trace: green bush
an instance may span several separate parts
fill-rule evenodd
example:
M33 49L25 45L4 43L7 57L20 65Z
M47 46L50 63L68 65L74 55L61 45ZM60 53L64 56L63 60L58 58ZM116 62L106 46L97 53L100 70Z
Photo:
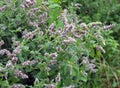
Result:
M118 52L117 49L118 44L113 38L110 34L112 30L105 30L112 26L106 26L99 22L92 22L88 24L84 23L78 23L79 20L75 14L68 13L66 9L62 11L62 7L59 4L60 2L52 0L47 2L42 3L38 0L37 0L37 4L34 0L25 0L27 1L19 0L13 0L9 1L1 1L0 14L0 72L0 87L3 88L76 88L83 87L102 88L107 84L101 82L112 82L109 80L101 81L105 78L112 76L107 76L101 73L105 72L109 72L105 69L110 70L106 65L108 64L105 57L108 53L110 59L114 59L110 57L114 52L114 51ZM114 83L109 84L109 87L115 86L116 88L118 82L116 72L109 74L112 75ZM92 80L94 75L96 80ZM102 85L98 86L99 83L102 83Z
M99 21L103 23L108 25L111 24L115 24L113 23L117 24L115 28L112 30L114 31L113 34L114 38L120 43L120 38L119 40L120 34L119 35L120 29L120 25L119 27L120 23L119 25L120 21L120 4L119 0L63 0L61 5L62 5L63 8L67 8L71 10L72 7L72 12L75 11L73 12L77 12L76 13L83 22L88 22L86 23L92 22Z

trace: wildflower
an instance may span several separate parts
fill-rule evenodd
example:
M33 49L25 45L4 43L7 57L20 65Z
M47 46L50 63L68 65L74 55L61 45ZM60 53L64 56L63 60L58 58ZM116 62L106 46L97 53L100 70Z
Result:
M15 70L14 73L16 77L20 77L20 78L24 79L28 78L28 75L27 75L23 73L21 73L23 72L19 70Z
M51 59L53 59L57 58L58 55L56 51L55 53L52 53L49 55Z
M33 8L29 10L27 14L29 17L33 17L34 13L38 12L39 10L39 8Z
M68 32L72 31L73 28L74 30L75 26L72 22L66 29L65 27L65 31Z
M36 0L26 0L26 5L27 3L30 7L30 5L34 5L36 2Z
M88 57L83 57L83 59L82 64L85 65L85 70L87 71L96 72L98 70L94 68L97 66L91 62L93 61L90 62L88 59Z
M114 24L110 24L112 25L107 25L102 28L105 30L110 29L114 27L116 25Z
M65 27L68 27L68 21L66 16L67 14L67 10L65 8L62 14L62 20L64 24Z
M21 46L17 46L13 51L12 54L15 55L21 52L22 48Z
M93 72L96 72L97 70L98 69L93 69L97 66L95 64L91 63L90 63L86 65L86 71L90 71L89 70Z
M30 66L35 64L37 61L34 60L30 61L28 60L24 62L23 61L22 66L26 66L30 65Z
M14 84L9 87L11 88L25 88L25 86L21 84Z
M63 41L64 44L75 43L77 41L75 39L71 37L67 37L67 38L68 39L64 40Z
M26 2L31 2L31 0L26 0Z
M55 23L52 23L49 27L49 32L51 35L55 34Z
M57 61L55 60L50 60L50 64L52 65L56 64Z
M22 35L24 35L28 33L27 29L25 29L22 33Z
M21 3L21 7L24 9L27 8L36 4L36 0L26 0L26 2L22 4Z
M21 4L20 6L23 10L24 9L26 8L25 5L25 4Z
M99 34L101 33L94 33L94 34L105 46L105 41L104 38Z
M0 7L0 12L5 11L7 7L5 4L4 6Z
M44 23L47 19L48 14L49 13L45 12L44 13L39 15L38 18L40 22L40 23Z
M8 58L10 58L12 55L10 51L9 50L5 50L7 51L5 52Z
M87 30L88 28L86 24L85 23L81 23L79 26L82 28Z
M39 31L38 33L41 37L42 35L43 37L44 33L43 31Z
M6 65L7 68L14 68L14 67L11 61L9 60Z
M53 33L55 30L54 31L55 27L55 23L52 23L49 27L49 31L50 29Z
M63 36L63 32L62 28L58 28L57 32L56 32L59 36Z
M87 74L86 71L83 71L83 74L85 77L88 76L88 72Z
M34 27L36 28L40 27L39 26L38 22L28 22L29 25Z
M47 88L55 88L55 85L53 84L49 84L48 83Z
M96 48L100 51L104 53L105 53L105 51L102 46L98 45L96 45Z
M45 70L46 72L47 70L47 72L51 70L51 68L50 67L46 67Z
M6 51L6 49L2 49L4 50L0 50L0 55L4 55Z
M6 50L8 49L3 49L1 50L0 51L0 55L4 55L5 54L9 57L11 57L11 55L10 51Z
M88 58L89 57L83 57L82 63L84 64L88 64L89 63Z
M56 46L56 50L59 52L59 51L63 51L62 47L58 46L57 48Z
M82 33L80 31L76 30L72 32L72 35L76 38L77 38L81 39L86 33L85 29Z
M13 64L17 63L18 59L16 56L13 56L12 59Z
M49 53L45 53L44 56L48 57L49 55Z
M55 82L60 82L61 79L60 74L59 72L56 78L55 77Z
M87 25L90 27L94 27L102 25L102 23L100 22L92 22Z
M23 34L22 38L23 36L23 38L28 40L33 38L36 34L35 32L29 32L25 34Z

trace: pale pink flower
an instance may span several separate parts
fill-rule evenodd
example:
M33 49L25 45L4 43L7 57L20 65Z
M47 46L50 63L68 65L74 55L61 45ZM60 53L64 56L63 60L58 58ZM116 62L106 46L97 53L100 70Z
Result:
M22 66L26 66L30 65L30 66L35 64L36 63L38 62L34 60L30 61L28 60L24 62L22 62Z
M15 70L14 73L16 77L20 77L20 78L24 79L28 78L28 75L24 74L23 72L19 70Z

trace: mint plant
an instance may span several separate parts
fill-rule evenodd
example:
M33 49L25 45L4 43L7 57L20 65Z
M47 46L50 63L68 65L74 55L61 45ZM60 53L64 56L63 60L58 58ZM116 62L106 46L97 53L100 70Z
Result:
M84 87L84 84L90 81L92 75L96 75L103 68L101 64L105 58L107 52L108 54L111 49L110 55L114 53L112 50L117 51L118 44L113 38L110 34L111 30L108 30L114 26L108 25L107 26L100 22L90 22L89 24L82 22L80 23L78 18L76 14L70 13L67 9L63 9L59 5L60 2L50 2L46 3L41 1L41 6L39 6L38 1L32 0L25 0L27 1L19 0L11 0L10 2L6 1L1 1L2 3L0 9L0 48L0 87L3 88L28 88L26 87L35 88L78 88L82 86ZM55 9L59 13L54 16ZM113 43L109 43L110 40Z

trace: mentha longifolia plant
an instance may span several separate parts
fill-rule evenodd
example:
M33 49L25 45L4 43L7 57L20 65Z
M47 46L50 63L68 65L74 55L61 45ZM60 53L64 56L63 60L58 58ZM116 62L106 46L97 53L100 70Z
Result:
M107 29L111 29L114 25L103 26L102 22L93 22L88 24L84 23L79 23L77 17L74 21L72 18L73 15L69 14L66 9L60 15L58 18L62 24L59 28L56 21L52 23L52 24L48 26L49 12L47 6L41 7L37 6L35 0L31 0L21 1L16 0L15 2L11 0L10 3L2 2L5 4L0 7L0 75L0 87L3 88L7 87L14 88L24 88L28 87L35 88L77 88L81 86L83 82L87 82L87 78L89 74L95 74L100 69L98 64L102 57L106 52L103 47L106 46L106 41L104 37L106 33ZM47 10L43 8L43 7L47 7Z

